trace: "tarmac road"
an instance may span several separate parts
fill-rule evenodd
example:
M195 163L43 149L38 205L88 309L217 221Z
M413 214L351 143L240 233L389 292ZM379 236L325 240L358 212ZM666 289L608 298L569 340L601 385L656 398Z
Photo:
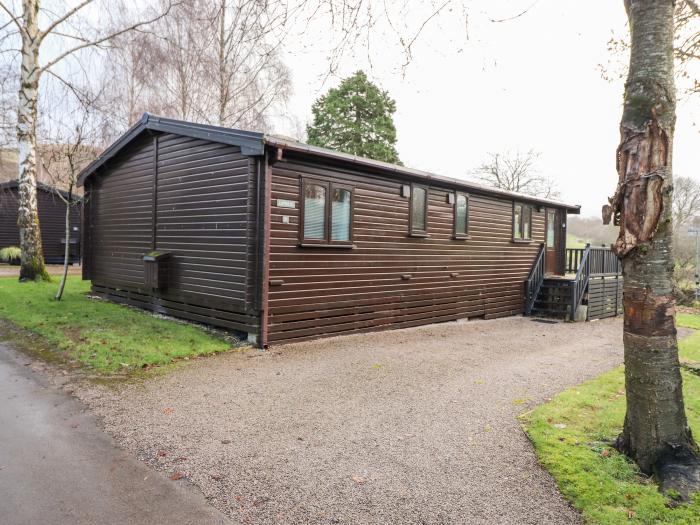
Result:
M172 481L153 471L126 451L119 449L80 402L48 383L28 366L28 359L0 341L0 521L5 525L34 525L42 523L56 525L92 525L223 524L231 522L207 503L200 491L183 481Z

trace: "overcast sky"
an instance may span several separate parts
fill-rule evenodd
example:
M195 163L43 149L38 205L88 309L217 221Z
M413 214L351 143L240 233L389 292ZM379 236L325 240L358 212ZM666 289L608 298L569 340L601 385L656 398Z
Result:
M626 35L626 18L622 0L538 0L526 14L508 22L494 23L489 20L514 16L532 4L533 0L477 0L465 3L468 18L458 9L445 13L428 24L414 45L411 63L403 69L406 56L393 32L376 29L369 48L359 45L341 61L337 77L324 78L328 71L327 50L323 23L309 28L301 37L288 40L286 60L294 75L294 94L288 109L302 127L311 119L310 108L315 98L361 67L397 101L395 120L398 134L398 151L405 165L463 179L490 152L534 149L541 152L540 171L557 181L563 201L582 205L582 215L597 215L616 185L615 158L624 82L603 80L598 66L611 64L607 43L612 34ZM700 98L679 101L674 156L674 173L699 178L698 159L700 140L698 122ZM431 5L420 3L427 11L417 12L412 1L412 18L391 21L401 34L410 34L423 22ZM293 124L280 124L279 132L297 134Z

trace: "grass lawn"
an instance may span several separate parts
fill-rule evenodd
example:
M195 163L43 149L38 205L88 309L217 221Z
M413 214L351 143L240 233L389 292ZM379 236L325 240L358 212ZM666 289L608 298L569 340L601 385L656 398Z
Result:
M525 429L533 443L541 463L554 477L562 494L581 512L588 523L599 524L644 523L700 524L700 495L690 503L675 507L670 499L659 493L656 485L639 471L633 463L609 445L622 430L625 408L623 367L621 367L558 395L553 400L522 417ZM696 438L700 437L700 377L684 371L683 376L686 409L690 424ZM691 362L700 362L700 332L696 332L680 342L681 360ZM700 315L678 314L677 321L679 326L700 328Z
M60 303L53 298L59 282L45 283L37 282L19 283L16 277L0 278L0 318L9 321L16 326L39 336L63 357L78 362L103 374L132 371L150 365L163 365L181 358L215 353L230 349L232 344L221 337L194 326L157 318L144 312L103 301L90 299L86 296L90 285L78 277L69 277L63 299Z

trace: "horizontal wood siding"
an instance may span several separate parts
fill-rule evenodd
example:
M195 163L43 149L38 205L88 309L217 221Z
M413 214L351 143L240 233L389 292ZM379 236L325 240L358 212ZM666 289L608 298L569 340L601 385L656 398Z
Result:
M65 237L65 217L66 207L60 197L49 191L37 189L37 205L39 212L39 220L41 229L44 257L47 263L63 263L65 245L63 241ZM19 229L17 225L18 207L18 192L17 188L0 189L0 248L8 246L19 246ZM80 263L80 209L77 205L71 208L71 238L77 242L71 246L71 263Z
M544 213L533 208L532 221L533 242L512 243L512 201L472 194L469 201L469 239L453 240L453 205L447 203L448 188L433 185L429 190L427 239L408 236L409 199L401 196L401 181L354 171L337 169L287 160L274 164L272 173L271 239L269 308L270 312L269 342L291 341L352 332L411 326L474 317L490 318L521 313L523 301L523 284L544 239ZM353 186L354 210L353 224L355 249L299 248L300 176L311 176ZM296 201L295 209L276 207L277 198ZM289 224L283 224L282 216L289 216Z
M93 178L89 195L91 212L91 276L93 283L114 283L120 286L136 288L142 287L144 282L144 267L142 259L143 255L152 249L153 187L153 138L146 137L132 145L108 166L100 176Z
M623 283L623 277L620 275L601 275L597 276L591 276L588 286L588 305L587 320L600 319L616 316L623 313L622 299Z
M248 302L250 284L248 270L251 247L249 236L250 162L237 147L170 134L159 134L158 139L156 185L154 189L155 154L153 136L148 136L128 147L119 160L108 165L92 194L90 205L93 224L92 245L96 247L92 259L91 275L95 292L115 301L141 306L179 317L236 330L257 332L257 315ZM152 250L172 253L167 265L167 284L161 291L144 287L144 268L143 255Z

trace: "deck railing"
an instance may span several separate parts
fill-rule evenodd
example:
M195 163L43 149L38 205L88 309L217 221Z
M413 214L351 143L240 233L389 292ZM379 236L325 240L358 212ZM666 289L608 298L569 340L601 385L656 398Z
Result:
M575 273L578 269L585 250L585 248L567 248L565 251L565 256L566 264L565 273Z
M584 253L587 249L590 251L591 263L591 274L621 274L621 264L614 252L608 248L593 248L588 245L584 248L567 248L565 251L565 260L566 262L565 273L576 273L580 267Z
M612 250L605 248L590 248L590 255L591 259L590 268L590 274L621 274L621 263L617 256Z
M588 284L591 272L591 250L590 245L587 245L582 254L575 278L571 282L571 291L570 298L571 296L570 318L573 322L577 309L580 304Z
M544 253L545 249L545 245L541 244L537 257L528 277L524 284L525 288L525 302L524 307L525 315L529 315L531 312L543 282L545 273L544 263L545 261Z

